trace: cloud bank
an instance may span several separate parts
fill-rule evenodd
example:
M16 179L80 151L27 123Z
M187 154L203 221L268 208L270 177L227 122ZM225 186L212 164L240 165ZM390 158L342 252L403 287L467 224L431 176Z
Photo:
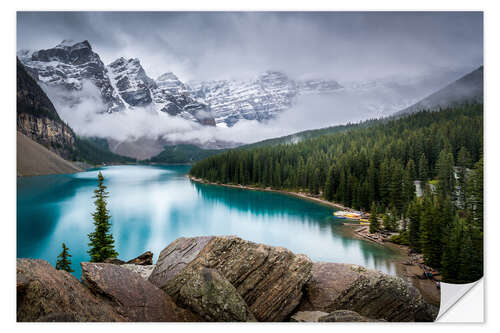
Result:
M293 77L321 76L343 80L364 80L404 73L409 76L426 73L445 68L464 68L471 70L483 63L483 14L479 12L17 12L17 49L40 49L54 46L64 39L88 40L107 64L119 57L138 57L144 65L147 73L154 77L171 70L183 81L247 76L267 69L283 71Z

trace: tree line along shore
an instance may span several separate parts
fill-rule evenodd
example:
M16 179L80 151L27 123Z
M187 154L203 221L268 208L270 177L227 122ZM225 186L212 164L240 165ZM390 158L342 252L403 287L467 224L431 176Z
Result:
M294 192L357 210L370 211L372 218L370 232L388 231L397 234L392 241L409 246L412 251L423 254L425 264L441 272L443 281L454 283L464 283L478 280L483 275L483 104L465 104L434 112L423 111L395 119L375 121L369 126L321 136L294 144L283 144L245 149L236 149L209 157L195 164L190 171L190 176L209 182L255 188ZM417 179L422 186L416 192L415 183Z

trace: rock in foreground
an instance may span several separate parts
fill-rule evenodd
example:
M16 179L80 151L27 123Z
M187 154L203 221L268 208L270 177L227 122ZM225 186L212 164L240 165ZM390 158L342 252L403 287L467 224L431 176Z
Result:
M320 318L327 316L328 316L328 313L320 311L300 311L296 313L290 318L291 323L292 322L318 322Z
M164 250L150 279L176 300L184 285L193 278L193 272L198 272L201 267L215 270L235 287L239 295L243 298L253 314L258 321L283 321L289 316L299 303L302 296L302 288L309 279L312 263L306 255L296 255L284 248L268 246L247 241L234 236L202 238L187 238L179 239ZM185 266L177 275L169 278L168 273L161 273L167 262L170 267Z
M364 316L371 318L383 319L389 321L406 321L429 322L433 321L437 315L437 309L434 307L424 302L420 293L417 289L409 285L401 278L380 273L378 276L374 277L361 276L348 288L333 302L332 307L335 310L347 309L355 311Z
M299 307L299 311L322 311L330 313L337 310L349 310L354 311L365 317L390 321L433 321L437 315L438 309L424 302L419 291L399 277L392 276L373 270L367 269L361 266L335 263L313 263L312 276L305 288L305 294Z
M359 266L349 264L335 263L318 262L313 264L311 272L311 277L305 287L305 292L299 308L300 311L317 311L332 312L332 305L336 298L358 278L362 275L367 275L374 276L381 273Z
M305 255L296 255L287 249L249 242L235 236L179 238L163 250L156 265L149 265L98 263L82 263L82 283L67 272L56 270L44 260L17 259L17 321L153 321L157 322L174 321L188 322L197 321L285 321L308 322L371 321L434 321L438 309L424 302L419 291L400 278L355 265L326 263L313 263ZM147 255L135 262L150 263Z
M381 321L385 321L383 320L372 320L368 318L364 317L353 311L347 310L338 310L319 318L318 322L360 322Z
M176 276L184 267L197 257L199 253L213 237L207 236L200 237L186 238L182 237L177 239L166 247L160 254L155 268L148 280L160 288L165 286L169 280Z
M98 296L95 295L83 285L72 275L64 271L58 271L47 262L43 260L25 259L17 259L17 321L76 321L80 322L95 321L105 322L116 321L126 321L126 318L114 310L114 308Z
M148 280L155 267L155 265L146 265L126 264L122 264L121 267L128 269L134 272L140 274L143 279Z
M238 293L234 286L215 270L200 266L196 266L193 270L186 269L181 272L182 278L178 279L185 282L180 288L178 292L175 296L177 303L187 307L199 314L208 321L213 321L234 322L255 321L255 318L248 308L247 304Z

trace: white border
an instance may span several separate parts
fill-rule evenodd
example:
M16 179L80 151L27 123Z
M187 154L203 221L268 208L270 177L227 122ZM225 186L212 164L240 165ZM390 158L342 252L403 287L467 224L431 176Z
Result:
M312 329L321 331L344 330L361 328L373 331L389 332L435 330L451 329L458 332L462 331L467 332L481 328L490 328L498 323L498 309L490 302L498 295L499 265L495 261L492 266L485 267L486 283L488 291L486 310L486 325L428 324L354 324L316 325L256 324L252 325L220 324L205 325L153 324L60 324L55 325L15 324L15 303L14 274L16 241L15 233L16 205L15 191L16 187L15 174L15 87L15 67L14 60L16 38L15 31L16 10L211 10L373 10L485 10L485 16L485 140L486 170L485 178L487 207L486 211L485 254L497 253L498 242L494 235L500 236L498 222L492 219L498 215L494 202L499 199L497 190L500 186L497 168L499 156L494 147L500 142L499 129L500 106L498 102L499 77L498 62L500 58L498 43L498 33L500 29L500 18L497 1L467 1L459 0L433 1L425 0L406 2L393 0L363 1L350 0L333 2L316 0L300 1L289 0L281 2L265 0L256 0L238 3L234 1L124 1L109 2L92 0L77 2L58 0L53 1L4 1L0 12L1 18L2 47L1 53L2 74L1 79L2 105L0 113L2 118L0 131L2 147L2 156L6 157L2 167L3 174L1 204L3 237L0 243L2 247L3 268L1 276L2 298L1 316L4 330L41 331L88 331L91 325L93 329L118 329L122 331L135 331L143 327L147 329L186 331L196 330L239 331L271 330L282 329L300 331Z

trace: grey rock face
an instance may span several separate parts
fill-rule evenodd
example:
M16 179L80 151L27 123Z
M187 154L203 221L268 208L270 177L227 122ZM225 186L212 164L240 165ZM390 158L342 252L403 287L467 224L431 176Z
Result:
M17 75L16 79L17 87L16 95L17 99L17 130L56 153L64 158L70 158L76 149L75 142L75 136L71 128L64 123L60 118L55 108L50 100L19 60L17 60Z

